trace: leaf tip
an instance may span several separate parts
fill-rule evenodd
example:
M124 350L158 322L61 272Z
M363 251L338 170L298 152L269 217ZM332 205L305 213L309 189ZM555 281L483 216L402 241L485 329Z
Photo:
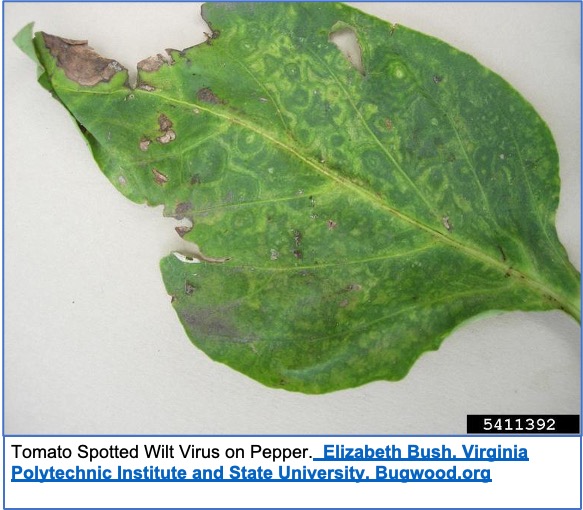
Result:
M34 35L33 32L34 26L34 22L30 22L21 29L12 39L16 46L34 61L38 64L40 64L34 47L33 40Z
M56 61L58 66L62 68L67 78L83 86L94 86L101 82L110 82L114 76L120 73L127 73L127 69L115 60L102 57L90 47L86 40L76 40L68 39L44 33L41 33L45 46Z

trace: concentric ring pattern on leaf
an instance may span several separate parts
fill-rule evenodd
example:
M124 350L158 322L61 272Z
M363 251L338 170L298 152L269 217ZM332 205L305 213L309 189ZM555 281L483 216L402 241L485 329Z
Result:
M379 380L399 380L425 350L434 350L453 329L471 317L491 311L561 309L579 319L579 278L557 237L553 221L559 197L558 155L549 129L527 101L506 82L471 57L434 38L380 20L343 5L283 3L239 4L216 3L203 6L203 16L212 28L207 43L181 51L169 50L170 60L156 55L140 62L136 88L128 86L128 72L114 60L102 58L82 42L36 33L33 46L43 71L39 80L65 105L80 126L102 171L123 194L135 202L164 206L166 215L190 219L194 227L178 229L182 237L199 245L207 261L196 265L171 255L161 261L162 275L175 308L191 340L210 356L270 386L311 393L327 392ZM362 67L338 49L331 36L342 29L356 36Z

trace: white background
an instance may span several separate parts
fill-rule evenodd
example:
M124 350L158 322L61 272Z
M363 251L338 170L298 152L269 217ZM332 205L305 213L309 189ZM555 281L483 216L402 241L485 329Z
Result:
M421 507L436 508L513 508L579 508L580 458L580 441L579 437L563 438L492 437L486 438L380 438L314 438L232 438L217 438L16 438L7 442L32 447L55 447L59 445L71 447L73 454L70 460L13 460L13 449L8 446L6 453L6 506L26 508L41 507L65 507L200 508L216 507L347 508L417 508ZM342 468L346 465L365 470L374 479L376 464L392 469L449 469L456 464L458 475L465 469L490 469L492 483L359 483L349 482L323 483L231 482L189 483L9 483L13 464L31 470L36 466L74 469L75 465L86 468L110 468L116 478L117 465L138 470L151 465L169 468L173 466L186 469L190 478L193 469L215 468L224 464L224 478L228 477L230 465L271 468L278 478L278 465L289 465L295 468ZM267 447L309 447L314 458L322 457L325 444L340 444L357 448L396 445L402 449L402 457L406 457L409 444L440 449L445 444L458 459L464 457L462 445L495 448L499 446L527 448L529 462L463 462L458 460L439 462L315 462L308 459L289 460L285 464L256 457L253 461L248 454L252 443ZM181 460L177 444L201 446L204 439L206 446L218 447L222 453L228 447L243 447L247 453L245 460L230 461L224 458L213 461ZM139 459L84 461L75 458L79 443L106 449L112 444L130 448L139 444ZM143 453L143 444L175 444L176 458L165 461L147 460Z
M243 433L464 433L467 413L579 413L580 349L578 325L563 313L514 313L482 320L459 329L446 340L439 351L422 356L405 380L397 383L380 382L323 396L310 396L269 389L210 359L190 344L169 302L158 270L159 259L180 246L172 220L162 218L161 211L130 203L107 182L100 172L66 111L36 83L35 65L9 41L27 22L36 21L36 29L75 39L87 39L98 52L132 69L136 62L163 49L188 47L205 39L196 4L7 4L5 8L6 166L6 244L5 433L139 433L146 434ZM363 10L441 38L470 53L511 82L536 107L555 135L561 159L561 205L557 216L559 234L576 266L579 260L579 146L580 4L359 4Z

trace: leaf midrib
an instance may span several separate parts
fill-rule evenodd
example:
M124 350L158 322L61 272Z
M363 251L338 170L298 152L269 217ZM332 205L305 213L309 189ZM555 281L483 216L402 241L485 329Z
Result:
M508 275L516 277L518 282L522 282L542 296L546 295L559 304L561 308L578 320L580 316L578 306L543 283L529 275L493 258L473 247L462 243L403 213L387 204L373 192L336 173L324 164L315 161L304 156L299 149L272 136L257 126L239 118L231 116L198 103L190 102L170 97L156 91L150 92L127 88L127 91L135 95L154 96L162 100L179 105L190 110L197 109L224 120L230 123L236 124L266 139L284 151L292 155L322 175L339 184L348 190L361 196L378 208L385 211L412 226L425 232L434 237L440 242ZM61 90L77 94L81 93L88 94L111 95L112 93L73 89L62 86Z

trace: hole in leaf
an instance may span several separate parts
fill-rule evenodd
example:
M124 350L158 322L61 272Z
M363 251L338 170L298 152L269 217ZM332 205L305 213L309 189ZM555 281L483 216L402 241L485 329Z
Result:
M362 59L362 52L355 31L347 27L346 27L330 32L329 41L335 44L347 60L359 73L363 75L365 74Z

